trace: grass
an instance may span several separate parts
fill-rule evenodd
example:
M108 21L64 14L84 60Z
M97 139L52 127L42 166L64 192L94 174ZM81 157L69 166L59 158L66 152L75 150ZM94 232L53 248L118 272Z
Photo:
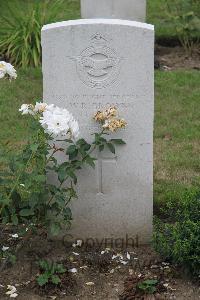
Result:
M168 14L167 9L166 0L147 0L147 22L155 25L156 33L156 39L163 38L172 38L176 37L176 33L174 29L174 25L172 23ZM76 19L80 18L80 0L64 0L62 6L60 13L57 17L55 21L67 20L72 19ZM16 0L0 0L0 15L6 15L8 11L7 7L8 5L15 7ZM33 3L37 2L42 0L17 0L17 4L21 6L21 9L25 12L28 7ZM174 0L168 0L173 4ZM188 1L184 0L182 1ZM52 1L54 0L49 0Z
M155 120L154 145L155 158L154 156L154 196L155 208L159 207L171 200L178 201L186 189L197 189L199 182L200 162L200 156L199 152L200 146L200 112L199 108L200 90L199 82L200 78L200 73L197 71L183 71L165 72L157 71L155 77L156 81ZM12 82L1 80L0 85L0 112L1 125L0 136L1 146L5 149L13 149L18 150L28 137L30 132L28 120L17 112L22 103L29 103L42 98L42 77L40 69L19 70L17 80Z
M195 189L198 188L200 182L199 178L200 168L200 155L199 151L200 147L200 113L199 109L200 89L199 83L200 75L198 71L178 71L174 72L156 72L156 94L155 117L154 150L155 155L154 158L154 194L155 204L159 206L169 200L176 200L181 199L182 192L187 188Z
M22 103L30 103L37 100L42 98L42 88L41 73L40 69L29 69L27 70L22 70L18 72L18 78L14 81L10 82L6 80L1 80L0 85L0 117L1 121L0 140L0 145L4 147L7 146L8 150L11 147L18 148L19 144L23 143L23 140L27 139L29 132L29 123L26 118L22 118L18 112L18 110Z

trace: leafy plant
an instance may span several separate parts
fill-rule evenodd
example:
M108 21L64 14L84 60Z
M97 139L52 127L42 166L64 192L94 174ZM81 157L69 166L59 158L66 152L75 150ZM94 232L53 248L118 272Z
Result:
M198 34L200 30L200 2L197 0L186 0L184 1L180 0L176 0L172 2L168 0L167 3L168 12L173 23L174 24L177 35L181 44L187 53L191 54L193 50L195 44L195 40L194 37L198 36Z
M171 218L171 223L162 223L164 222L156 218L155 225L154 240L154 244L155 250L159 252L162 257L180 266L189 271L192 275L196 276L200 275L200 193L196 193L196 194L193 198L186 196L179 205L179 207L175 207L175 204L171 204L169 208L170 210L169 214L171 215L173 209L174 216L173 221Z
M62 264L58 264L54 262L45 260L41 260L40 262L39 260L39 266L42 272L37 278L37 282L40 286L44 286L46 284L50 282L56 285L57 285L61 282L60 278L58 274L62 274L66 272L66 270Z
M156 290L156 286L158 282L158 280L150 279L146 279L148 280L144 280L143 282L138 283L137 287L139 287L137 288L147 294L154 294L152 293L156 292L157 288Z
M37 103L35 106L31 105L22 105L21 112L32 115L32 120L33 134L22 152L9 159L7 163L7 169L0 173L0 217L3 224L10 223L14 225L23 224L32 230L40 226L48 230L53 235L57 235L62 228L70 226L72 218L71 210L69 204L73 199L77 198L75 187L78 180L77 173L87 165L95 169L96 156L91 155L97 151L102 151L106 148L113 153L115 153L115 145L122 145L126 143L120 139L109 139L109 128L105 129L104 124L105 120L101 122L100 132L92 135L93 143L88 143L85 139L81 138L77 140L72 137L72 131L76 129L77 123L72 117L67 110L43 103ZM110 125L113 131L114 126L125 126L125 121L118 119L112 117ZM50 184L47 179L48 172L52 173L57 177L58 183L57 185ZM62 131L66 128L65 132L66 136L61 140L52 136L58 129ZM57 161L55 154L60 152L63 153L66 159L61 163ZM105 111L112 112L117 113L116 108L111 108ZM66 124L67 117L74 127L69 128L70 124ZM53 128L53 132L48 132L48 125ZM46 109L46 120L44 116ZM59 146L62 141L62 148Z
M39 66L41 62L41 29L44 24L51 23L55 21L57 17L59 12L62 11L62 0L57 0L53 1L49 0L39 1L30 4L26 12L22 9L18 1L14 0L15 1L6 2L7 9L7 14L1 16L0 27L0 55L11 62L17 66L27 67L28 66Z
M16 255L15 255L10 251L4 251L0 250L0 262L2 259L3 263L5 260L5 262L10 264L13 265L15 264L16 260Z

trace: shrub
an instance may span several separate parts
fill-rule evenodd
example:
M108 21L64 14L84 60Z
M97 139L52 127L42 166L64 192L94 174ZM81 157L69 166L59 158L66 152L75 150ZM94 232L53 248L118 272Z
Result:
M63 227L69 227L72 219L72 213L69 205L73 199L77 199L76 188L78 172L87 165L94 168L96 159L92 154L96 155L97 150L101 152L106 148L113 153L115 153L115 146L126 144L122 139L109 139L109 134L126 127L126 123L123 119L119 119L117 108L111 107L105 110L97 112L93 118L99 125L99 132L92 134L92 144L88 143L85 139L81 138L78 139L79 131L78 123L67 110L56 106L37 102L36 105L28 104L23 104L20 109L22 115L28 115L32 122L33 133L23 151L8 159L5 170L0 173L0 223L6 224L9 223L16 225L25 224L27 228L27 235L41 226L50 231L52 235L58 235L60 231ZM57 180L57 185L52 184L47 180L49 170ZM64 162L60 162L54 154L61 153L65 157Z
M155 249L160 253L162 257L180 266L189 271L192 275L196 276L200 275L200 193L196 193L196 195L192 198L187 195L187 194L177 209L174 204L169 206L169 213L170 215L174 214L175 222L171 223L164 223L157 219L155 225L154 239L153 241Z
M58 15L62 9L61 5L63 0L56 0L54 1L46 0L44 1L39 1L29 5L27 11L25 12L17 1L13 1L10 5L6 2L7 8L7 14L2 16L1 15L0 28L0 56L4 57L16 66L20 66L24 67L29 66L33 66L35 67L41 65L41 46L40 42L41 38L41 29L44 24L51 23L55 21Z
M168 0L167 3L168 12L170 16L170 18L173 23L178 37L181 44L187 53L191 54L193 50L195 43L195 37L199 36L200 26L200 4L199 0L176 0L172 2Z

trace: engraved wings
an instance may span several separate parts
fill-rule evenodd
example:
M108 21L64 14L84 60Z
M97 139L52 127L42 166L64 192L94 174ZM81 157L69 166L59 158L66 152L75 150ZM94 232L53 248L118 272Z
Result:
M88 68L88 69L87 73L93 76L100 77L98 76L102 76L108 74L108 70L107 69L112 67L114 66L116 62L114 58L108 58L100 60L94 59L90 57L82 57L81 62L84 67Z

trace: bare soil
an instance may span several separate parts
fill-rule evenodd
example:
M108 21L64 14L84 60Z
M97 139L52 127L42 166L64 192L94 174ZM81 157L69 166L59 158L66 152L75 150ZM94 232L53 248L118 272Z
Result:
M146 246L128 249L107 249L76 247L66 247L62 241L51 241L47 240L45 234L41 234L25 242L18 252L16 264L12 265L6 264L0 275L0 299L5 300L10 298L5 294L7 290L7 285L14 285L17 289L18 296L17 299L22 300L62 299L75 300L81 299L85 300L90 299L102 300L107 299L129 300L136 299L176 299L195 300L200 299L200 290L196 283L186 278L181 270L162 260L153 250L150 246ZM52 284L48 284L43 287L38 286L36 279L40 272L38 264L35 262L41 259L48 259L46 260L62 263L68 271L60 276L62 282L57 286ZM24 240L20 238L12 238L8 230L3 230L0 246L4 245L16 248ZM148 279L156 279L157 281L155 294L147 295L138 288L138 284ZM69 271L75 267L77 271L75 274ZM5 260L0 261L1 265Z
M200 45L196 46L196 47L191 55L186 53L183 48L179 46L173 47L171 47L156 45L155 50L155 67L159 69L159 68L167 71L169 70L184 69L188 70L193 69L200 70Z

